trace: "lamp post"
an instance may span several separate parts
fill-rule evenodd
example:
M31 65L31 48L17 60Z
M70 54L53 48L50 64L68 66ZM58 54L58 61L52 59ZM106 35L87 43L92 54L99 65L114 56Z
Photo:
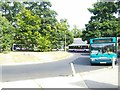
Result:
M66 51L66 29L65 31L65 53Z
M120 7L118 10L118 18L120 18Z

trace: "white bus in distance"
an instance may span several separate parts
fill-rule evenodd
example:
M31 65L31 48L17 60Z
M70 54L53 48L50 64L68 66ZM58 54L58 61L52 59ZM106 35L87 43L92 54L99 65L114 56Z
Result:
M72 44L68 46L68 50L71 51L78 52L76 51L89 52L89 44Z

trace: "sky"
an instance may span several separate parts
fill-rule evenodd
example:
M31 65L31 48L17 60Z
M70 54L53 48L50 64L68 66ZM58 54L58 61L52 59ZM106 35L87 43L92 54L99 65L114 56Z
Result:
M79 28L81 29L85 28L85 24L87 24L90 19L91 15L92 15L87 9L87 8L91 8L93 7L92 4L98 1L96 0L49 0L52 4L52 9L55 10L58 14L57 18L59 19L57 20L61 19L65 19L63 18L67 19L69 24L72 29L74 24L75 25Z

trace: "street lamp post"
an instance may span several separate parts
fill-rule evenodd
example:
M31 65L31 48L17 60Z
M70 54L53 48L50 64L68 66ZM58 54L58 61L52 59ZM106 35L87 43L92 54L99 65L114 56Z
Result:
M66 51L66 29L65 31L65 53Z

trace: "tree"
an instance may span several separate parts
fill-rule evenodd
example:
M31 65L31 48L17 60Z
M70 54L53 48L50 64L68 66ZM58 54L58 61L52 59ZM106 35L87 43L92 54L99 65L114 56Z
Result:
M39 32L43 35L47 36L46 35L46 33L50 32L48 27L50 26L52 31L55 27L54 26L57 21L56 17L57 13L53 10L50 9L51 5L52 6L50 2L25 2L23 3L27 6L26 9L27 9L31 11L33 11L31 12L37 15L41 18L41 27Z
M2 16L5 16L11 23L12 21L12 25L14 23L15 19L15 18L19 13L20 11L21 13L21 9L22 10L24 6L19 2L14 2L16 1L12 2L4 2L0 1L0 11L2 12Z
M33 13L29 10L27 10L24 8L22 12L18 14L16 18L17 22L16 23L16 29L15 36L14 40L15 38L15 43L19 44L23 44L26 48L32 48L33 50L34 46L38 45L37 44L37 40L36 40L40 34L39 33L40 26L41 24L41 20L38 15L31 14Z
M44 37L40 35L36 38L37 46L38 50L44 52L42 51L46 52L44 51L49 51L50 49L50 42L47 37Z
M75 24L71 32L73 33L74 38L81 38L82 34L81 30L79 29L78 28Z
M67 19L61 19L60 22L59 29L57 30L61 30L58 32L60 32L59 36L60 34L61 38L59 38L59 41L64 41L64 47L65 47L73 42L73 36L69 29L69 25L67 21Z
M66 45L67 45L72 42L72 37L73 39L71 32L69 32L68 28L69 28L67 24L68 23L67 21L63 22L58 22L57 18L56 20L57 13L53 10L51 10L51 8L52 4L48 1L49 2L4 2L0 1L0 11L2 12L2 16L5 16L8 20L8 21L12 23L13 27L15 28L14 37L15 44L21 44L26 48L30 49L31 47L32 51L34 47L37 47L40 51L44 51L51 50L54 48L58 48L58 46L60 46L61 41L63 41L68 40L66 41ZM65 40L65 36L66 34L66 38Z
M0 1L0 11L3 13L1 14L7 18L7 15L10 14L10 8L9 3L11 2L4 2Z
M50 2L24 2L24 3L27 7L26 6L27 9L33 11L31 12L37 15L41 18L41 26L39 32L43 37L46 37L46 35L48 40L49 38L50 43L50 47L51 49L56 47L56 41L57 43L56 39L57 41L56 34L56 25L57 21L56 17L57 13L53 10L50 9L51 5L52 6Z
M3 16L0 14L0 52L1 50L4 51L10 51L13 43L15 41L13 40L14 34L14 29L10 22Z
M115 36L116 38L117 34L117 29L119 25L118 22L117 18L114 16L114 13L116 13L118 8L118 5L116 3L112 2L98 2L93 5L94 7L95 8L91 8L87 9L93 14L93 17L92 15L88 24L86 24L86 30L83 31L82 34L83 32L82 38L83 36L83 40L88 40L88 42L90 38L100 37L104 37Z

